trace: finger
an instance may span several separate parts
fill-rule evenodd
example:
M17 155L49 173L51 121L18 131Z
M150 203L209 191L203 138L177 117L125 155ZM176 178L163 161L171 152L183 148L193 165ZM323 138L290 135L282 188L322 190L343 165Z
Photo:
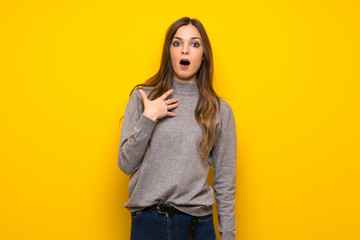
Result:
M160 97L163 101L165 99L175 90L171 89L166 92L161 96Z
M165 104L170 105L168 104L174 103L178 101L178 99L169 99L165 101Z
M167 106L167 110L173 109L177 107L178 107L179 103L174 103L176 104L172 104Z
M172 112L168 112L167 115L168 116L170 116L175 117L176 115L176 114Z
M147 99L148 101L148 99L145 93L141 88L139 91L139 92L142 98L142 99L144 103Z

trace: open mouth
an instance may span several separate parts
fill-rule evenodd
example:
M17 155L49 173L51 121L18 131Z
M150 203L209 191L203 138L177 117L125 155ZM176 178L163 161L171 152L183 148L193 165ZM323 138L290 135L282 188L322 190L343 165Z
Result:
M183 59L180 61L180 65L186 66L190 65L190 61L185 59Z

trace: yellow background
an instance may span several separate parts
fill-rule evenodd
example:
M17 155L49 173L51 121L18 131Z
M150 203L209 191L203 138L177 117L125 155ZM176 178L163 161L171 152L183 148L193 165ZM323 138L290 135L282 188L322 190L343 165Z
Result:
M165 31L172 22L183 16L198 18L205 26L213 47L215 66L215 89L232 107L236 118L238 140L236 216L237 220L237 240L360 240L359 143L360 17L360 4L357 0L317 1L306 0L190 1L145 1L141 2L119 1L45 1L1 1L0 6L0 132L1 140L0 193L0 239L130 239L130 214L123 206L127 200L128 177L116 166L120 133L119 119L123 115L130 91L135 84L143 82L158 70Z

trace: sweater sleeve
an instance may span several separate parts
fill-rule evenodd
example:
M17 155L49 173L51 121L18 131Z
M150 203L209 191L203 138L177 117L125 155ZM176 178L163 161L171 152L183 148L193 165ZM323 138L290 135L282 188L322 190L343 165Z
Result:
M126 174L130 174L136 171L141 164L154 128L157 122L150 119L143 114L143 106L142 99L137 89L131 95L127 104L124 116L121 130L120 143L118 155L118 164L121 170Z
M221 134L217 133L216 143L211 153L214 165L214 180L213 184L215 193L215 197L217 201L217 206L219 222L219 226L218 229L222 240L234 240L236 235L235 228L236 224L234 207L235 199L236 177L235 178L236 168L237 142L235 120L232 110L228 104L225 104L224 111L221 115Z

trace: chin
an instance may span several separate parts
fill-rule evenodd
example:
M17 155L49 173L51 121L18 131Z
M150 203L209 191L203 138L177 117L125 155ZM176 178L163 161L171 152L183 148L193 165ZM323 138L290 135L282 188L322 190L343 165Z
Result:
M193 74L185 74L187 75L183 74L176 74L177 77L181 80L188 80L192 78L197 74L195 73Z

